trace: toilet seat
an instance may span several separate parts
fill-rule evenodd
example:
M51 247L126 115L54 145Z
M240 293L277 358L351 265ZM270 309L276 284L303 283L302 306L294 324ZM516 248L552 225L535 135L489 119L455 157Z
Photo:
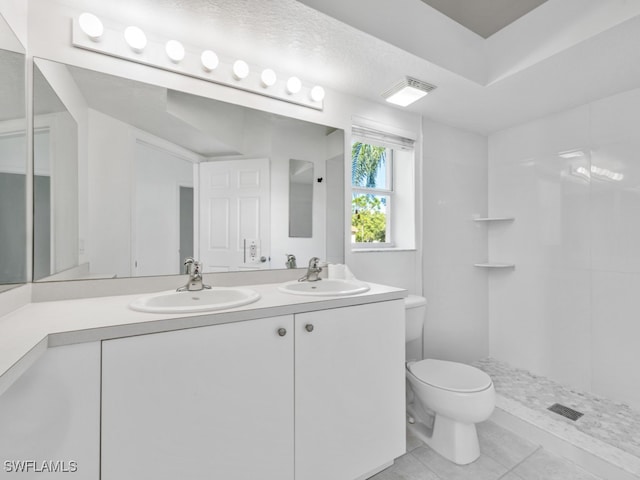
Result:
M408 368L415 377L422 382L437 388L454 392L465 393L471 393L485 390L492 385L492 381L488 374L474 367L460 363L433 359L427 359L408 364Z

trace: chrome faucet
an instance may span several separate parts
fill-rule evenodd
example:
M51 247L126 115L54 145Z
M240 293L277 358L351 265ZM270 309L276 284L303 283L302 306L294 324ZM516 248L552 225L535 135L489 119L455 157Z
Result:
M211 289L212 287L203 283L202 273L202 264L194 259L193 257L187 257L184 262L185 269L185 273L189 275L189 278L187 282L184 286L177 288L177 292L188 291L200 291L204 289Z
M320 259L317 257L312 257L309 262L307 273L302 277L297 280L300 282L306 281L313 282L321 280L319 275L323 268L320 265Z
M287 258L285 265L287 269L293 269L297 268L296 258L294 254L285 254Z

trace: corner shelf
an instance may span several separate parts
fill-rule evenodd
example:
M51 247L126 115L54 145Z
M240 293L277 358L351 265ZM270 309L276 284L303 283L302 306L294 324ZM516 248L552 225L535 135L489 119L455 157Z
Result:
M491 269L515 269L515 264L499 263L478 263L474 264L475 267Z
M515 220L515 217L481 217L472 219L476 222L510 222Z
M509 263L485 262L487 263L475 263L474 267L489 269L515 269L515 264ZM475 222L489 224L493 222L498 223L505 222L513 222L515 219L515 217L479 217L473 219Z

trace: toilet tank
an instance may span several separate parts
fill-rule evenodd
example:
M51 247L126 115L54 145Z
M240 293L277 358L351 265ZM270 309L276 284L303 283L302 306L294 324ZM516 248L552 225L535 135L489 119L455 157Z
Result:
M414 340L423 338L422 337L423 328L425 317L427 301L424 297L414 295L410 295L405 298L405 310L406 332L406 341L407 343Z

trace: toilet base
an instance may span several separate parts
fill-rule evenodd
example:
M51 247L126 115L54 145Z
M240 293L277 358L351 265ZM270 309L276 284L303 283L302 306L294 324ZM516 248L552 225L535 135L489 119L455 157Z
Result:
M473 462L479 458L480 454L479 443L475 424L467 424L458 422L437 414L433 421L433 428L429 428L425 424L421 414L414 409L411 403L407 408L407 412L414 420L413 424L409 423L407 427L413 434L435 451L445 458L459 465L465 465Z

